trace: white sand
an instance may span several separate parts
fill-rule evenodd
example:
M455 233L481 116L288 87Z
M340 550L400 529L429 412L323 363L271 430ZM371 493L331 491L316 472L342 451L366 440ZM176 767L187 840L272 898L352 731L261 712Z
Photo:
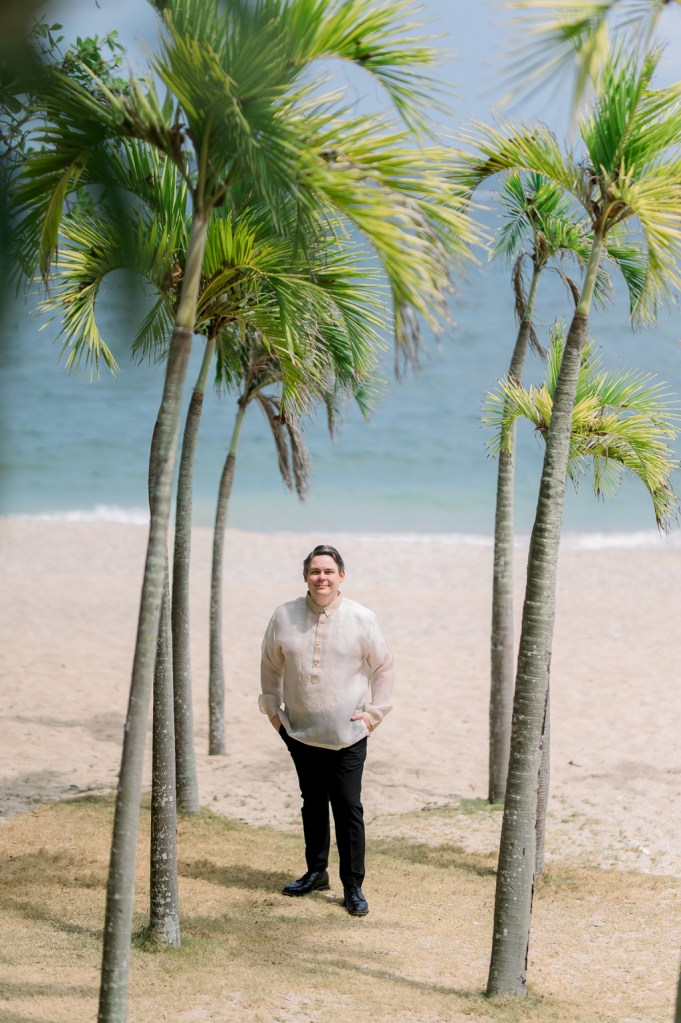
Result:
M227 533L225 607L227 756L206 756L210 532L198 529L193 542L192 641L197 749L201 801L216 810L255 824L299 828L299 798L288 753L257 707L260 638L274 606L302 591L301 559L316 542L335 542L349 568L343 591L376 611L396 656L398 675L394 710L371 739L364 791L369 834L412 834L422 840L447 840L484 853L496 847L501 815L424 813L486 796L491 547L409 539ZM681 544L662 543L646 549L562 550L557 620L552 667L552 769L547 854L651 872L681 874L681 757L679 753L680 681ZM0 772L0 814L9 815L37 803L87 791L105 791L115 786L128 693L146 537L144 526L5 521L0 520L1 683L2 742ZM518 551L518 615L526 551Z

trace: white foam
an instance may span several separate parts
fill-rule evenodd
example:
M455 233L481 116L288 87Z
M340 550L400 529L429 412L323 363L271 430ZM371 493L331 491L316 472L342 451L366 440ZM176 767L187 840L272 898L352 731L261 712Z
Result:
M10 517L24 521L43 521L81 523L108 523L142 525L149 525L149 514L148 510L137 508L123 508L118 506L98 505L90 509L80 509L64 510L32 514L13 515Z
M569 533L565 534L562 541L564 546L573 549L591 550L595 549L634 548L651 548L676 547L681 546L681 534L678 529L668 535L652 530L645 531L602 533Z

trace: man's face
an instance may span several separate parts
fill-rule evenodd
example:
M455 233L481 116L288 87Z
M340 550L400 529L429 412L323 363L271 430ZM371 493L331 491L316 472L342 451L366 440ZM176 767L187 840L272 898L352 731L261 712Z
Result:
M338 565L330 555L318 555L311 560L306 579L311 596L318 605L326 606L332 602L338 594L340 585L345 576L345 571L339 571Z

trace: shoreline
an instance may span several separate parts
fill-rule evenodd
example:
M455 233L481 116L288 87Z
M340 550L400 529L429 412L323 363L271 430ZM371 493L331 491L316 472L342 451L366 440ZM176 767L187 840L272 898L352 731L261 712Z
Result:
M676 528L666 535L656 528L618 529L610 531L594 530L565 530L561 539L561 548L580 550L635 548L659 549L681 547L681 528ZM45 523L71 525L111 525L149 527L148 512L141 509L128 509L99 506L91 511L78 510L29 514L0 514L0 531L3 523ZM493 547L493 534L487 533L422 531L330 530L336 538L383 543L392 542ZM256 536L261 535L285 537L291 539L314 534L308 527L297 530L274 529L270 530L250 530L237 527L228 527L228 532ZM530 538L530 534L520 533L515 538L515 549L527 548ZM193 531L210 530L211 526L195 526ZM173 525L172 519L169 528L172 533Z
M546 858L576 859L596 865L681 876L678 821L681 816L681 775L676 724L681 713L678 613L681 608L681 545L561 550L552 670L552 773ZM129 684L147 531L143 526L5 519L0 519L0 598L6 611L0 623L4 730L0 784L0 818L76 793L111 790L115 785ZM349 568L344 592L375 610L397 659L395 709L372 737L365 784L365 804L370 836L399 834L420 841L455 843L472 852L490 852L497 846L501 815L482 810L486 789L491 547L426 538L363 537L330 532L324 539L339 546ZM196 742L201 803L249 824L299 830L299 797L287 755L257 707L260 640L274 606L300 592L302 559L319 536L226 531L225 619L227 756L207 757L207 648L211 529L194 529L191 600ZM524 558L516 562L516 615L520 614Z

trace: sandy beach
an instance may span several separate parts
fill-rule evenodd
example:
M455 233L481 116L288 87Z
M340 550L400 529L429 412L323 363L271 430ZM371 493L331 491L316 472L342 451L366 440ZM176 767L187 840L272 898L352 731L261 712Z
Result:
M332 542L342 551L348 570L343 592L374 609L395 652L398 676L394 710L372 737L363 793L370 835L411 834L424 841L450 838L472 852L490 852L497 845L501 814L428 814L486 796L491 547L415 538L251 534L229 531L226 550L225 635L228 672L226 703L228 751L225 757L207 757L207 662L210 531L195 531L192 596L192 650L200 801L217 811L251 824L268 823L285 830L299 828L299 798L287 752L257 708L259 652L262 634L274 606L302 591L301 559L317 541ZM678 624L681 607L681 544L664 542L648 547L562 550L552 677L552 767L547 856L658 874L681 875L681 762L678 739L681 699ZM6 818L37 804L85 792L105 792L115 786L128 692L146 537L144 526L5 520L0 521L0 557L3 737L0 772L0 814ZM520 548L517 560L518 616L526 551Z

